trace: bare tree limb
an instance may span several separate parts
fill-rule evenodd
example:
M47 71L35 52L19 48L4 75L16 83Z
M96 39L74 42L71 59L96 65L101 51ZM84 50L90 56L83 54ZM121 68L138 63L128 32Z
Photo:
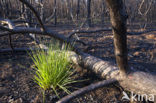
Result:
M150 30L146 30L141 32L129 32L126 34L131 35L139 35L151 32L156 31L156 29L148 29Z
M0 33L0 37L9 36L7 35L12 35L14 33L7 32L3 32L5 33Z
M109 80L104 80L90 85L82 88L76 91L75 91L72 93L64 97L60 100L57 102L55 103L67 103L73 99L79 96L87 93L91 91L102 87L107 86L113 83L117 82L117 80L115 79L107 79Z
M143 9L143 5L145 2L145 0L142 0L142 1L139 7L138 11L140 15L146 16L150 9L153 2L154 1L149 2L149 5L147 9L143 14L141 11L142 7Z
M21 27L17 27L13 29L5 28L7 27L0 26L0 29L6 31L13 33L10 35L17 34L21 34L22 33L23 34L30 33L44 35L50 36L59 40L66 42L68 44L73 44L73 42L78 42L83 44L84 45L88 45L83 42L79 40L74 40L66 38L63 34L60 34L51 30L46 30L46 32L39 30L41 29L33 28L29 28ZM76 49L75 47L75 49L78 53L79 49Z
M46 29L38 13L34 7L28 2L25 0L18 0L23 3L34 13L40 24L43 30L46 31Z
M28 52L28 51L36 51L41 49L35 49L35 48L14 48L14 52ZM6 54L6 53L12 52L12 49L9 48L6 48L6 49L0 49L0 53L2 53L2 54ZM44 49L44 50L47 50L47 49ZM43 49L43 48L42 48Z
M86 31L85 30L84 31L82 30L82 32L81 32L81 30L76 30L68 34L68 38L71 38L74 35L74 33L96 33L96 32L103 32L103 31L107 31L107 29L104 29L104 30L101 29L101 30L99 29L99 30L95 30L95 31ZM149 29L149 30L146 30L141 32L127 32L128 35L141 35L141 34L145 34L145 33L153 32L153 31L156 31L156 29ZM12 35L16 33L0 33L0 37L6 36L10 34ZM8 31L9 30L1 26L1 29L3 29L4 31ZM111 29L108 29L108 31L111 31ZM79 31L80 31L80 32ZM87 44L86 45L87 45Z
M76 33L94 33L108 31L112 31L112 29L101 29L97 30L76 30L68 34L68 38L70 38Z

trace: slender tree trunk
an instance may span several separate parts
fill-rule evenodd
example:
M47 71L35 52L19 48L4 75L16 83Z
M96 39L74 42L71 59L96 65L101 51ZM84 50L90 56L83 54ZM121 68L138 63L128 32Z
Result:
M54 10L54 24L56 27L57 23L57 14L56 5L56 3L57 5L56 0L54 0L54 7L55 5Z
M4 9L3 4L3 3L4 2L0 1L0 18L4 17L3 18L5 17L5 13L3 7Z
M12 9L11 0L8 0L8 16L10 19L12 15L11 12L12 14Z
M77 0L77 10L76 14L77 20L79 19L80 7L80 0Z
M7 9L9 9L8 5L9 7L7 0L1 0L5 3L3 4L4 6L5 14L5 18L8 18L9 10Z
M104 24L104 18L105 14L104 16L105 12L105 5L103 0L102 1L102 10L101 19L101 23Z
M21 8L20 12L20 16L24 17L25 7L24 2L23 4L22 2L21 6L20 10Z
M44 19L44 5L43 0L40 1L41 5L41 17L40 15L42 22L46 21Z
M119 68L121 72L121 74L125 74L124 75L128 72L128 68L127 51L127 41L126 28L127 14L125 10L125 6L123 5L123 1L121 0L106 0L108 5L110 9L110 14L111 20L113 31L114 38L115 54L117 63Z
M91 0L87 0L87 23L90 28L91 25Z

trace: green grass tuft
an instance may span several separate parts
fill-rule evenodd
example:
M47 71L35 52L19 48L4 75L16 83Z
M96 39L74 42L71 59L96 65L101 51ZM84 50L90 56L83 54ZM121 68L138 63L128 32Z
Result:
M74 72L74 70L72 70L72 65L69 61L68 58L68 53L65 51L69 49L59 50L53 50L53 47L49 47L49 49L48 51L40 50L33 52L35 51L32 51L31 57L35 65L35 71L34 80L44 91L48 89L52 89L56 94L59 97L57 90L60 89L61 89L67 93L69 94L71 92L68 89L68 85L75 82L78 82L74 80L72 76Z

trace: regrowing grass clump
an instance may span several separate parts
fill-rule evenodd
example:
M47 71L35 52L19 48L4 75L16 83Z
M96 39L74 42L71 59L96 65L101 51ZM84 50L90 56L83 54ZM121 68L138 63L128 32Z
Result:
M43 50L32 51L31 57L35 65L34 67L35 69L34 81L41 87L44 91L48 89L52 89L56 94L59 97L57 90L60 89L61 89L67 93L69 94L71 92L68 89L69 84L76 82L73 78L72 76L74 72L73 68L72 70L72 65L69 61L68 59L68 55L67 50L69 49L65 48L64 50L56 49L54 50L53 46L51 46L47 51Z

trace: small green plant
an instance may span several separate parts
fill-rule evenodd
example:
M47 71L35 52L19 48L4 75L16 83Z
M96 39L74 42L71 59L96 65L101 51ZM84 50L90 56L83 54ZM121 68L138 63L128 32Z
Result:
M61 89L67 93L69 94L71 92L68 89L69 84L76 82L73 78L72 76L74 72L73 68L72 70L72 65L69 61L68 58L68 54L66 50L67 50L66 48L63 50L58 49L56 50L52 49L55 47L50 46L52 47L49 47L48 51L40 50L34 52L33 50L31 56L31 57L35 65L35 71L34 80L43 90L43 96L46 89L52 89L59 98L59 96L57 90L60 89Z

